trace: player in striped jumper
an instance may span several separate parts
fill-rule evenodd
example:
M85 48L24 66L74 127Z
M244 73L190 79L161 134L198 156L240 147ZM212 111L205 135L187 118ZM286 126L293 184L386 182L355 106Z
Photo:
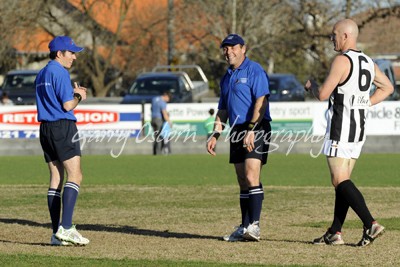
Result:
M328 100L329 104L327 114L327 129L324 144L324 153L327 157L327 161L331 176L331 181L335 189L335 197L334 218L331 226L323 236L314 240L313 244L324 244L339 245L344 244L341 232L349 207L351 207L363 222L364 228L362 238L357 245L366 246L383 233L384 227L374 219L369 210L362 194L350 179L352 171L359 156L366 137L365 132L366 112L369 107L382 101L394 91L393 87L388 79L369 56L357 49L358 27L352 19L343 19L334 25L330 38L333 43L335 51L340 53L333 60L328 76L320 88L310 80L306 82L305 89L310 92L320 101ZM374 94L370 97L370 89L373 82L378 88Z

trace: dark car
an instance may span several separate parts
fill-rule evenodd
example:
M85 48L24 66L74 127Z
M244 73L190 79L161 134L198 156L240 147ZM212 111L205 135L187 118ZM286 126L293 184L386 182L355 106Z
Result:
M168 72L164 73L160 72L152 72L140 75L135 81L127 93L122 100L121 104L132 104L151 103L152 98L162 95L166 91L170 91L172 95L171 103L183 103L192 102L192 92L189 84L185 77L184 73L176 72Z
M269 84L270 94L269 101L305 101L304 91L304 87L296 78L293 74L269 74Z
M36 103L36 95L34 82L39 71L40 70L14 70L7 73L4 79L3 86L2 84L1 90L7 93L9 97L13 102L14 104L19 105L32 105Z

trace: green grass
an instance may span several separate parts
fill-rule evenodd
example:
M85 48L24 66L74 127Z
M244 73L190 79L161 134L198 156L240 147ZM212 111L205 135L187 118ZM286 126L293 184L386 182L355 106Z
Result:
M181 261L161 257L154 259L119 258L118 250L115 258L95 254L97 242L105 235L115 234L120 238L142 239L151 242L158 238L163 246L169 247L162 243L171 242L172 246L181 243L180 235L194 235L198 232L208 236L213 224L222 225L235 220L237 202L236 179L233 166L228 163L228 155L219 155L215 157L204 155L138 156L140 155L113 157L92 155L82 157L82 168L84 173L83 192L79 197L77 223L96 238L88 248L80 249L76 248L78 255L73 255L71 249L67 250L70 254L57 256L35 251L38 247L36 243L20 243L7 236L3 238L0 231L0 266L70 266L72 261L75 266L275 266L270 265L219 263L217 258L211 257L202 261L193 260ZM290 231L314 228L312 234L323 232L330 223L332 201L334 196L325 157L312 158L308 155L295 154L286 156L282 154L272 154L262 172L262 179L266 190L265 212L268 224L277 218L283 219L282 224ZM1 157L0 193L0 223L12 231L16 230L47 232L49 226L45 195L49 174L42 156ZM369 201L373 197L377 198L376 206L383 206L382 210L388 212L378 220L393 233L400 231L400 220L398 214L388 213L391 209L395 210L396 202L400 193L396 188L400 186L399 171L400 154L363 154L356 164L352 177L356 184L362 188ZM290 257L292 250L301 249L303 254L309 254L314 257L327 251L310 252L308 245L284 234L274 237L262 245L272 251L275 246ZM210 255L214 253L213 245L226 250L225 244L211 240L206 242L202 239L186 240L198 246L206 245ZM362 226L360 221L353 216L346 220L345 227L347 231L358 231ZM201 229L181 228L172 230L171 237L162 239L167 230L177 224L182 225L188 224ZM50 253L59 253L40 244L39 249ZM154 224L142 225L142 219L150 217ZM316 210L317 205L329 208L322 214ZM220 252L228 255L238 248L235 243L227 252ZM297 214L301 219L292 221L291 214ZM220 210L221 214L209 214L209 210ZM340 257L345 257L346 253L341 251L335 251ZM380 196L375 196L376 191L380 191ZM182 218L175 214L186 214ZM264 249L254 245L253 249ZM91 252L90 256L85 256L85 252ZM124 231L134 231L135 235ZM103 216L110 213L110 218ZM154 233L154 237L147 233Z
M383 218L378 221L387 228L393 230L400 231L400 218L396 217L391 217L393 218ZM351 229L358 229L362 228L362 222L359 220L347 220L345 223L345 227ZM321 228L327 225L327 221L319 221L321 222L316 222L305 224L300 225L302 226L306 226L318 228Z
M82 167L84 174L84 184L99 185L131 184L136 185L166 185L170 186L181 185L227 185L236 184L236 179L233 167L228 161L228 155L220 155L213 157L206 155L176 155L157 157L146 155L122 156L115 158L108 156L96 156L92 155L82 157ZM325 157L312 158L308 155L295 154L286 156L282 154L271 154L267 165L263 168L262 175L263 184L281 186L330 186L330 179ZM363 154L357 163L352 178L358 186L376 186L383 187L400 185L400 179L397 179L400 168L400 154ZM22 156L20 157L0 157L2 167L1 171L0 184L47 184L49 178L47 166L41 156Z
M266 266L264 265L257 265L229 264L213 263L197 262L187 261L183 262L175 261L162 261L138 260L126 259L118 260L96 259L90 259L75 257L62 257L64 256L56 257L47 256L27 255L22 254L16 255L1 255L0 262L2 266L51 266L94 266L98 267L119 266L136 266L157 267L161 266L166 267L184 266L203 267L212 267L214 266L223 267L258 266ZM297 265L288 265L292 267Z

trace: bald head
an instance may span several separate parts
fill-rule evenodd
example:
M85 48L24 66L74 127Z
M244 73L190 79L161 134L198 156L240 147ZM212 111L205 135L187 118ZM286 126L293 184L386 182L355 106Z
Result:
M338 52L342 52L351 49L357 49L358 27L356 23L353 20L349 19L345 19L338 21L334 26L332 31L331 40L334 45L334 50Z
M353 40L357 40L359 31L358 30L358 26L353 20L349 19L343 19L336 23L334 27L341 33L343 34L347 34L348 36L349 37L355 39Z

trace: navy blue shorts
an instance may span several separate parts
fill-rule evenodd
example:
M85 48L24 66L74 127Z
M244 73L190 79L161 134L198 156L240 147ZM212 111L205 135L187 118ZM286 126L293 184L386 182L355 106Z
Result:
M243 163L246 159L251 158L260 159L263 166L267 163L269 148L270 141L271 137L271 129L270 122L266 120L262 120L260 124L255 128L255 149L249 153L243 146L244 137L248 129L248 123L239 125L235 125L230 132L230 158L229 163Z
M48 122L41 122L40 127L40 142L44 153L44 157L46 162L58 161L62 162L74 157L75 156L81 156L79 137L78 132L75 121L67 120L58 120L60 121Z

